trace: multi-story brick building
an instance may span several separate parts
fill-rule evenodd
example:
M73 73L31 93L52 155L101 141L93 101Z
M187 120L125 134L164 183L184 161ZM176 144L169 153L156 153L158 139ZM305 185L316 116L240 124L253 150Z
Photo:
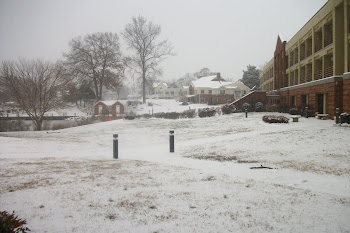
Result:
M282 40L278 37L274 56L265 66L260 77L261 88L267 92L267 100L271 96L279 95L279 105L285 109L293 107L302 108L307 106L316 112L329 114L329 119L335 115L335 109L339 108L341 112L346 112L350 113L350 75L349 71L350 63L350 0L330 0L287 42Z

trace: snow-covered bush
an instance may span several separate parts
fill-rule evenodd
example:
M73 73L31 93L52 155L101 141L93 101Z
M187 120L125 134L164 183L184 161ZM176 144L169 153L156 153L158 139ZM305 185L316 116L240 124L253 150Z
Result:
M203 109L198 111L200 112L198 113L199 117L211 117L215 115L216 114L216 110L214 109L210 110L212 109Z
M29 130L28 124L27 126L24 121L20 120L0 120L0 132L20 131L25 131Z
M163 118L168 119L179 119L180 117L180 113L174 112L168 112L164 114L163 117Z
M266 115L262 117L262 120L267 123L288 123L289 119L289 118L282 116L268 115Z
M252 109L252 108L250 104L248 103L243 103L242 106L242 111L245 111L247 109L249 113Z
M144 118L148 119L152 117L152 115L150 114L145 114L141 115L138 115L137 118Z
M300 113L297 108L291 108L289 112L290 115L300 115Z
M263 103L259 102L258 101L255 105L255 112L263 112L265 110L264 107Z
M189 110L187 110L181 113L181 118L194 118L196 115L196 111L193 109Z
M127 101L127 105L130 106L134 106L135 107L141 104L142 104L142 102L137 100L132 100L134 101L129 100L131 101Z
M236 110L235 106L230 104L225 104L227 105L223 105L221 108L221 109L224 115L225 114L230 114L236 111Z

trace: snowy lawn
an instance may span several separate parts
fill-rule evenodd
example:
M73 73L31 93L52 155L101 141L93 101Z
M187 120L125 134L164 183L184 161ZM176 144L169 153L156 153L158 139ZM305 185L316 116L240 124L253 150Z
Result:
M264 113L249 113L247 120L242 113L204 118L172 120L156 119L142 119L130 121L118 120L56 131L0 133L0 210L15 211L22 218L26 219L32 232L350 232L350 127L336 126L332 120L325 121L312 118L299 118L300 122L285 124L266 124L261 119ZM119 160L112 159L112 133L119 133ZM169 129L175 129L175 153L169 153ZM277 169L248 169L260 165L272 167Z

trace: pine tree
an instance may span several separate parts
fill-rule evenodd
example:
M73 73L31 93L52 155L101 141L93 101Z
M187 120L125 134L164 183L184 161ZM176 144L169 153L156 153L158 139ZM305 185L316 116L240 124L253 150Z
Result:
M245 70L243 70L243 74L242 79L241 81L247 86L250 88L256 87L256 88L260 87L260 81L259 77L261 72L261 70L256 68L256 66L250 65L249 66L248 64L246 72Z

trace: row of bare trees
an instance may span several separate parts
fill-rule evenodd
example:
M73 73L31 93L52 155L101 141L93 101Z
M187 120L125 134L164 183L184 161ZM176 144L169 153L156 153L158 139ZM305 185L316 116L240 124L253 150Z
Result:
M126 25L123 32L121 33L130 51L131 55L125 56L121 53L119 37L116 33L97 33L89 34L83 37L80 36L73 39L69 42L69 51L63 54L64 60L52 63L41 60L33 60L3 61L0 67L0 91L3 90L10 94L12 99L16 101L21 107L31 118L35 125L37 130L41 130L44 113L64 106L65 95L70 94L68 90L77 90L71 87L80 83L88 84L95 94L96 101L103 99L103 88L111 89L119 93L125 78L125 70L128 69L139 77L142 83L143 89L143 103L146 103L146 92L145 87L148 79L161 74L160 63L168 56L173 54L173 46L166 40L160 40L161 26L146 20L143 16L132 17L132 22Z

